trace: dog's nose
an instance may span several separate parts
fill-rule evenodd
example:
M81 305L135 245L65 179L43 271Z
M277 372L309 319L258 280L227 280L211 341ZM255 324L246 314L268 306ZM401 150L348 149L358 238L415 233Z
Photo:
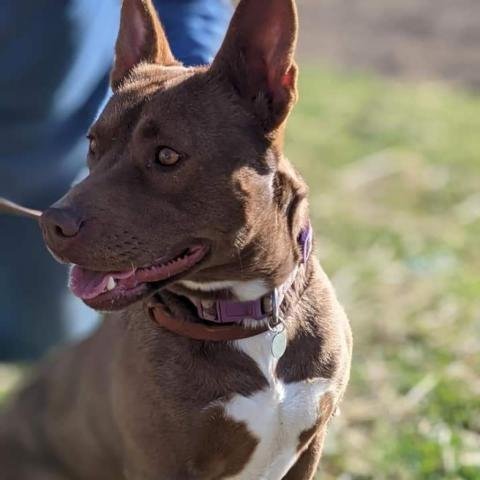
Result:
M79 215L77 215L72 209L51 207L42 214L40 222L41 222L42 229L47 237L51 240L61 240L75 237L79 232L83 223Z

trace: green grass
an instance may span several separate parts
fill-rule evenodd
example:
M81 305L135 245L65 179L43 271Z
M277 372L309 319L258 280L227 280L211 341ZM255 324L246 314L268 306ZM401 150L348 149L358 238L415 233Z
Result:
M355 338L352 380L341 416L334 419L319 479L406 479L480 479L480 247L480 97L434 85L401 85L365 75L339 74L325 69L303 68L300 82L301 100L292 117L287 137L289 155L311 186L311 214L317 234L317 251L326 270L333 280L350 316Z
M480 209L480 98L434 85L400 85L368 76L336 73L326 69L303 68L301 78L301 100L292 117L287 137L289 155L311 185L311 214L317 234L317 251L325 268L333 280L351 319L355 340L352 381L340 415L333 420L319 477L323 480L409 480L480 479ZM17 371L0 370L0 398L18 376Z

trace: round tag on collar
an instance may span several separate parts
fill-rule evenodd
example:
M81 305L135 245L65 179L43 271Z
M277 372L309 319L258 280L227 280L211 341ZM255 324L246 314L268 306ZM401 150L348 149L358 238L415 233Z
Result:
M275 359L280 359L284 354L286 350L287 346L287 336L286 329L282 328L279 332L275 334L272 340L271 349L272 354Z

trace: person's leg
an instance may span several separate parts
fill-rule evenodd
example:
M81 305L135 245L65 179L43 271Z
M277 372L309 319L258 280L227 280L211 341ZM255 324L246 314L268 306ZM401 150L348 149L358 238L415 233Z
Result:
M153 0L158 11L174 54L181 61L187 66L209 64L220 47L233 11L231 0Z
M64 286L64 269L49 258L42 244L39 228L32 221L7 218L0 218L0 230L6 233L0 237L0 248L2 255L0 274L0 294L1 308L0 331L0 361L31 359L41 354L47 346L62 339L64 332L63 325L57 313L59 309L57 292Z
M108 75L117 28L119 5L118 0L75 0L33 2L29 0L0 2L0 29L3 33L0 48L0 63L2 70L0 77L0 195L39 209L45 208L62 196L85 161L86 146L85 133L107 91ZM33 222L14 218L0 217L0 360L35 359L52 346L91 323L92 314L83 307L68 308L66 267L56 263L45 249L38 226Z

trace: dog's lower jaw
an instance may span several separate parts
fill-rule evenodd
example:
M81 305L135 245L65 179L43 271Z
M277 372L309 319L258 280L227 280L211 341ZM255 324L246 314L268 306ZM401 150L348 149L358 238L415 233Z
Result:
M235 298L240 301L246 301L255 300L266 294L269 290L264 280L260 279L244 281L218 281L202 283L188 280L183 280L178 283L192 291L213 292L220 290L230 290Z
M160 289L187 275L201 263L209 253L209 249L203 245L191 247L181 254L166 260L154 262L149 266L143 267L133 267L126 271L101 272L87 269L77 265L73 265L70 271L69 286L72 292L92 308L102 311L109 311L120 310L153 294Z

